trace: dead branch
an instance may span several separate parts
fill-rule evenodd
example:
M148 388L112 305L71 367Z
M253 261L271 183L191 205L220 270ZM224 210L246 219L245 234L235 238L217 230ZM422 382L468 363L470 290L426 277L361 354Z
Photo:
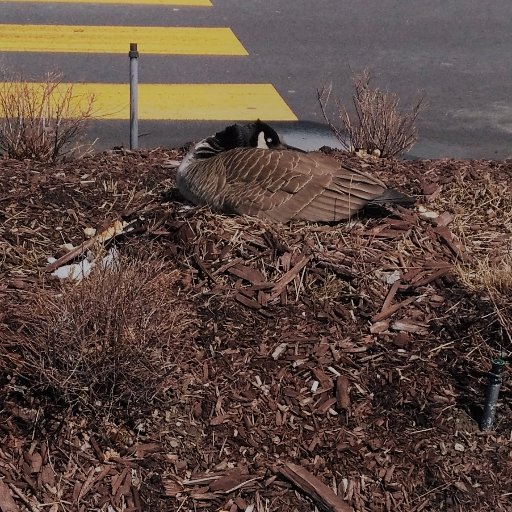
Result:
M280 468L279 473L284 477L289 480L297 487L311 498L320 509L326 512L353 512L353 510L342 498L337 495L326 485L311 473L304 468L292 463L287 463L284 467Z
M371 76L368 70L364 70L361 74L354 75L352 79L354 90L352 97L354 114L351 116L345 104L338 99L335 100L338 118L344 130L342 130L332 121L327 113L327 107L332 91L332 83L316 91L322 114L328 125L344 148L351 150L363 150L368 153L386 158L390 158L404 154L414 145L417 140L416 120L424 105L424 95L419 97L410 109L400 112L398 95L385 91L370 86Z

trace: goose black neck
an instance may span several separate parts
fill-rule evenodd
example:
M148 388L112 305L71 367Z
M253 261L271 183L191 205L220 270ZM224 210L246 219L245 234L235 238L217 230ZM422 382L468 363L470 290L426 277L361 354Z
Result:
M197 144L194 149L194 157L198 159L207 159L212 157L221 152L227 149L221 145L218 139L214 136L210 136Z

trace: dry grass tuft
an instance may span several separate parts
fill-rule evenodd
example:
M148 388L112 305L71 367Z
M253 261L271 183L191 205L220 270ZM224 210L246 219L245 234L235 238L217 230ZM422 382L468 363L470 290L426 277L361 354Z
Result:
M352 98L355 114L351 117L346 106L339 100L335 101L339 118L341 122L341 128L332 122L327 113L327 107L332 91L332 84L317 91L318 98L323 116L337 138L345 148L350 151L363 150L370 154L384 158L390 158L404 154L414 145L417 140L416 120L424 105L424 96L420 97L409 110L403 112L399 111L399 99L396 94L381 90L370 85L371 77L369 70L365 70L361 73L354 75L352 79L355 91Z
M39 84L32 83L19 76L5 80L0 84L0 149L6 152L9 157L21 160L32 159L45 162L57 160L65 155L74 156L91 152L91 144L81 144L87 123L93 116L94 96L77 97L71 84L63 84L59 73L48 73Z
M455 268L460 283L475 294L490 303L493 312L489 317L489 322L495 322L500 326L502 354L506 352L512 353L512 253L497 261L487 257L476 260L473 264L459 265Z
M59 295L44 293L36 298L34 320L20 340L21 349L25 358L24 371L28 374L32 373L34 386L52 392L58 400L62 400L71 405L79 403L84 407L91 410L126 408L133 414L144 410L155 397L162 398L169 385L169 377L179 364L183 346L181 339L194 318L179 292L179 272L165 264L150 260L120 258L111 268L98 268L78 285L66 285Z
M512 188L505 180L486 172L472 177L462 173L449 184L443 186L443 192L432 205L440 211L446 210L456 214L451 227L458 238L462 240L472 255L484 258L490 254L494 257L509 254L512 250Z
M476 261L471 265L460 265L457 267L460 280L468 288L478 292L486 291L494 296L500 296L504 298L509 298L512 303L512 255L509 255L497 262L492 260L488 257Z
M486 172L470 177L463 172L450 183L443 186L443 191L433 204L434 209L441 211L451 211L454 215L454 219L450 226L457 238L462 241L468 253L474 256L474 263L460 267L466 268L475 286L483 285L498 289L506 290L510 283L510 267L512 263L512 189L505 180Z
M494 312L488 320L499 324L503 333L504 348L508 351L512 350L512 191L506 182L489 173L475 174L469 179L463 171L452 183L445 185L443 193L433 202L436 209L450 211L455 214L451 229L464 244L466 253L472 255L472 259L458 264L455 269L459 282L466 288L489 303Z

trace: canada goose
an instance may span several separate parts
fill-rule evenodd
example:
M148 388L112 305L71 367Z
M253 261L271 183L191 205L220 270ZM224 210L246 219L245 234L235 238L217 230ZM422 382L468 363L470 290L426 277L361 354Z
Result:
M308 153L282 144L276 131L267 124L259 121L245 125L232 125L197 143L184 158L177 172L177 186L182 195L194 204L209 205L214 211L250 215L285 223L291 220L299 220L331 222L347 219L366 206L388 203L414 203L413 199L395 190L387 188L379 179L344 165L334 158L319 152Z

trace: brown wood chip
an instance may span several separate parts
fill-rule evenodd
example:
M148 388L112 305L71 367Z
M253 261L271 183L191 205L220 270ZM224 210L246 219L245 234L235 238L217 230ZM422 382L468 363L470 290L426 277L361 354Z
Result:
M211 426L215 426L219 425L223 423L229 419L229 415L228 414L224 414L224 415L217 416L211 419L209 423L210 423Z
M13 498L11 491L7 485L0 479L0 512L19 512L19 508Z
M104 454L98 442L94 436L90 438L91 446L92 446L95 453L97 457L100 462L104 462L105 458Z
M390 306L393 300L400 285L400 279L393 283L384 301L381 311L386 311Z
M433 221L434 225L441 227L442 226L447 226L454 220L455 216L452 214L448 212L444 212L441 214Z
M418 297L409 297L403 301L388 308L382 311L378 314L373 316L372 319L373 323L378 322L390 317L396 312L402 308L414 302Z
M242 304L252 309L259 310L262 306L258 301L248 297L245 295L241 293L237 293L235 296L235 300L236 300Z
M309 471L302 467L288 462L285 466L279 469L279 473L285 478L292 482L300 490L307 494L322 511L327 512L354 512L352 508L340 497L334 493L331 489Z
M432 282L444 276L449 273L452 268L452 266L448 267L450 268L442 268L430 275L422 278L415 282L413 284L414 287L418 287L423 286Z
M252 268L241 263L236 265L229 268L228 272L249 282L254 285L264 283L266 282L265 276L261 272L256 269Z
M324 414L328 412L331 408L337 401L336 397L331 397L323 402L323 403L319 404L317 408L316 407L316 412L320 414Z
M282 276L271 291L270 296L270 300L273 300L280 296L282 292L286 289L286 287L304 267L308 262L311 258L308 256L304 256L283 276Z
M209 489L213 492L218 492L227 493L231 492L236 488L242 487L244 483L254 481L254 477L249 476L246 470L240 469L240 470L232 472L224 476L213 482L209 485Z
M350 407L349 382L348 378L344 375L337 377L336 382L336 396L338 407L343 410L348 410Z

